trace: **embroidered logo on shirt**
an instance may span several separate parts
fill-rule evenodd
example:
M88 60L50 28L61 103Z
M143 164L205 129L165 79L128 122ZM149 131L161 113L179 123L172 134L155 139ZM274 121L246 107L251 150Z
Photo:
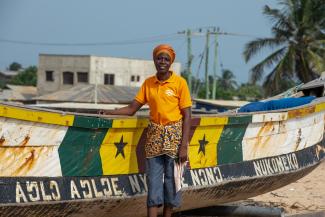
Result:
M165 91L165 94L169 96L174 96L175 95L173 91L169 89Z

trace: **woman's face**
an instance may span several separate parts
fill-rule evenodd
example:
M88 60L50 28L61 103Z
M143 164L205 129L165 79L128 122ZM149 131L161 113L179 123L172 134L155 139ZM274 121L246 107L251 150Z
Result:
M169 72L169 70L171 66L171 59L169 55L165 53L161 53L156 57L154 59L155 66L157 70L157 71L161 73L165 73Z

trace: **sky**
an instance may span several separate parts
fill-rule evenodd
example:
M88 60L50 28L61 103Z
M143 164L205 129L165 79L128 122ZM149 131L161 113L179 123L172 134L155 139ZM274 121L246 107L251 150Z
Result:
M14 61L20 63L25 67L38 64L38 57L39 53L56 54L74 54L152 59L152 50L157 44L164 43L172 44L176 52L176 61L181 62L183 70L186 66L187 58L187 45L185 35L177 33L189 28L195 30L201 27L216 26L223 32L239 34L238 36L224 35L218 35L218 61L217 74L220 75L222 69L230 69L235 75L238 83L244 83L249 81L249 69L266 55L262 52L246 64L242 54L246 43L258 37L269 37L271 23L262 13L263 6L268 5L272 7L277 7L277 0L166 0L162 1L150 0L53 0L0 0L0 71L6 68ZM192 70L194 74L202 78L204 74L204 61L199 68L200 57L205 45L205 35L192 37L192 51L194 56ZM213 60L214 54L213 37L210 37L209 74L213 73Z

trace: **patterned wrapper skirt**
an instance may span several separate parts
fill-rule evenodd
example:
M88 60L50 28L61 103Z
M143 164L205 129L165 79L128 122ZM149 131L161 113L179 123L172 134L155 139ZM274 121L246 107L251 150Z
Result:
M181 120L164 125L157 124L153 122L149 122L147 133L147 137L145 147L146 158L150 158L165 154L173 158L178 158L178 150L182 140L182 118Z

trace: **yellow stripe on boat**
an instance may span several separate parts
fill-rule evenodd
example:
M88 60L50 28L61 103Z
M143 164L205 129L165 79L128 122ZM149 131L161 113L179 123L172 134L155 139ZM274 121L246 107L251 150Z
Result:
M102 165L103 175L131 174L139 172L138 168L137 153L136 149L144 129L144 128L122 129L110 128L107 133L100 148L100 153Z
M53 124L67 126L72 126L74 121L74 115L64 115L57 113L48 112L31 110L0 105L0 116L4 117L11 118L28 121L43 123Z
M144 128L148 126L149 121L146 119L139 119L131 118L129 119L114 119L113 121L112 128Z
M325 110L325 103L319 103L321 104L317 104L315 110L315 112L319 112Z
M228 122L228 117L201 117L200 122L200 126L205 126L222 125L226 125Z
M217 146L224 127L224 125L216 125L214 126L198 126L195 131L189 145L189 157L190 165L192 169L208 167L212 167L217 165Z
M296 118L298 117L302 117L306 116L315 112L315 106L309 106L309 107L298 109L288 111L288 119Z

